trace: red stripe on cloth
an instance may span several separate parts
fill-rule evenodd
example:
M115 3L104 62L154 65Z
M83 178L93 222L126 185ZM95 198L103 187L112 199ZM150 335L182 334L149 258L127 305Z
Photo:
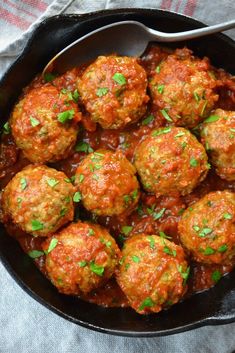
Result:
M46 5L43 1L33 0L20 0L23 2L29 5L34 8L36 8L42 12L44 12L47 8L48 7L47 4Z
M161 4L161 9L170 10L172 4L172 0L163 0Z
M184 9L184 14L190 16L192 16L195 10L197 4L197 0L188 0Z
M178 0L175 8L175 12L178 12L179 8L181 4L182 0Z
M9 4L10 7L11 5L11 7L16 9L32 17L36 18L38 17L28 11L20 7L19 7L15 4L8 0L4 0L5 3Z
M26 30L31 24L31 23L11 13L0 6L0 18L1 18L9 23L10 23L19 28L23 30Z

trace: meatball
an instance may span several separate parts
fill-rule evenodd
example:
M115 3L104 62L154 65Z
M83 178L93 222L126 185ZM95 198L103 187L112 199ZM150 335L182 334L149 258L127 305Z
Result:
M161 195L167 195L173 193L178 193L184 195L189 194L205 177L210 166L207 162L207 156L203 146L198 141L195 136L191 134L188 130L178 127L165 127L153 131L137 148L135 152L135 158L134 163L139 174L144 187L147 191L154 192L157 197Z
M67 157L70 153L76 141L78 129L77 121L81 120L81 114L78 110L77 106L73 100L71 92L64 90L59 91L57 88L49 84L47 84L39 88L35 88L29 91L18 103L14 108L10 119L10 123L13 135L17 145L23 152L26 157L33 163L40 163L53 162Z
M150 98L146 95L147 81L146 72L138 63L137 58L113 56L100 56L86 69L78 83L78 89L81 95L82 100L93 121L98 123L105 129L116 129L125 127L127 124L135 122L141 118L146 113L146 104Z
M4 223L11 221L24 231L35 236L47 236L52 234L65 224L73 219L74 214L73 197L75 190L71 183L66 182L68 179L64 173L42 165L29 165L15 175L12 180L8 183L3 192L2 201L2 206L4 214Z
M76 172L75 183L79 190L82 196L82 201L85 208L90 211L98 215L109 216L122 214L124 211L131 212L137 204L140 196L139 188L139 184L135 175L136 171L135 167L128 161L121 151L114 152L106 150L97 150L97 151L88 155L77 168Z
M43 248L46 254L46 263L45 263L47 274L52 282L57 288L62 293L70 295L78 295L85 294L105 284L115 271L120 257L120 251L115 241L107 231L98 225L78 222L79 223L73 223L56 234L50 239L49 237L43 244Z
M148 236L143 234L139 234L132 237L127 240L123 249L121 263L117 278L118 283L128 299L131 307L141 314L145 314L153 312L158 312L164 308L176 303L181 299L186 290L185 283L189 274L189 268L187 265L182 247L175 244L162 237L155 235Z
M185 248L189 250L192 256L196 261L209 264L229 264L234 256L235 254L235 194L228 191L218 191L209 193L184 212L178 226L181 241Z
M185 49L178 49L159 64L156 69L153 77L150 77L149 86L153 102L158 108L165 119L174 124L179 126L194 127L206 117L210 113L219 97L215 90L218 85L218 82L215 77L209 62L207 58L201 59L195 58L190 50Z
M229 181L235 181L235 111L225 111L221 109L217 109L209 118L205 120L202 126L201 135L201 140L206 149L210 155L211 160L212 164L216 167L216 172L220 177Z

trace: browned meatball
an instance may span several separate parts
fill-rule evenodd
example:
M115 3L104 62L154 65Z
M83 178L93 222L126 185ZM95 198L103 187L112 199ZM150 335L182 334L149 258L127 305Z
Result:
M219 97L215 90L218 84L209 62L207 58L201 59L195 58L190 50L185 49L178 49L159 64L155 71L154 76L150 78L149 85L153 102L160 110L161 114L170 122L179 126L194 127L207 116L213 108L215 103Z
M3 192L2 199L2 206L4 213L4 218L7 223L10 220L18 226L22 230L35 236L47 236L52 234L65 224L73 219L74 212L73 197L75 190L73 186L65 180L68 179L64 173L42 165L30 165L17 173L7 185Z
M81 95L82 100L93 121L98 123L105 129L115 129L122 128L126 125L137 121L143 116L146 110L146 104L150 98L146 95L147 79L145 71L138 63L137 58L113 56L100 56L86 69L78 83L78 89Z
M216 191L208 194L185 211L178 226L181 241L185 247L189 250L195 260L199 262L211 264L213 263L220 264L229 264L234 256L235 254L235 194L228 191Z
M77 123L81 118L81 114L78 110L77 105L73 101L71 93L65 90L60 91L55 87L49 84L31 90L26 94L24 98L20 100L13 110L10 122L14 138L18 147L23 150L24 155L32 162L39 163L53 162L67 157L71 151L76 141L78 129Z
M134 163L139 174L144 187L148 191L154 192L156 196L165 195L172 193L179 193L183 195L189 194L205 177L209 168L207 161L207 156L203 147L189 131L183 128L171 127L165 127L153 131L137 148L135 152L135 159Z
M189 274L189 268L187 265L182 247L178 246L164 238L156 235L149 236L142 234L131 237L127 240L123 249L120 269L117 278L118 283L128 299L131 307L141 314L157 312L178 302L182 297L186 289L185 283Z
M216 167L216 171L219 176L224 179L234 181L235 179L235 111L225 111L221 109L216 109L213 113L209 118L205 120L202 126L201 136L201 140L206 149L210 155L212 164Z
M137 205L139 198L139 184L135 175L136 171L134 166L128 161L121 151L114 152L106 150L99 150L88 155L82 162L77 169L75 182L82 196L82 201L85 208L90 211L98 215L106 215L110 216L114 215L118 215L126 211L129 212Z
M44 242L43 248L46 253L46 270L49 277L52 282L57 288L59 292L70 295L78 295L87 293L101 286L112 276L116 269L120 256L120 251L115 241L107 231L98 225L78 222L70 225Z

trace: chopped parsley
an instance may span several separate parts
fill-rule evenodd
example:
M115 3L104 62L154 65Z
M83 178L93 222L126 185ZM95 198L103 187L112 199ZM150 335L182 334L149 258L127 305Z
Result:
M96 275L101 276L103 275L104 271L104 267L102 266L97 265L93 260L90 264L90 267L91 271L95 273Z
M166 239L172 239L172 237L167 235L167 234L164 233L166 232L160 231L159 234L161 238Z
M58 241L56 238L53 238L53 240L52 238L48 248L47 253L48 255L54 248L55 250L56 245L57 247Z
M220 271L216 270L211 274L211 276L212 280L216 283L221 279L222 275Z
M155 73L160 73L160 65L158 65L155 70L157 72Z
M160 219L162 217L166 210L166 208L162 208L158 213L154 212L153 213L153 219L156 220Z
M147 239L148 239L150 243L150 247L151 249L155 249L155 241L153 237L152 236L148 236Z
M191 158L190 161L190 166L195 167L199 166L198 165L198 161L194 158Z
M205 101L202 108L200 115L201 116L203 116L208 102L207 101L206 99Z
M224 244L218 248L218 252L222 253L226 251L227 251L228 247L226 244Z
M66 208L62 208L60 211L60 217L66 216L64 215L67 213L68 209Z
M185 285L190 273L190 267L188 266L185 272L183 271L182 266L183 265L179 265L178 267L178 271L179 271L181 275L184 280L183 284Z
M31 223L31 227L32 231L38 231L44 229L44 227L43 223L39 222L41 221L36 220L32 220Z
M186 134L184 132L180 132L174 136L176 137L176 138L184 136Z
M123 226L121 229L122 233L126 235L127 235L132 231L133 227L131 226Z
M25 178L21 178L20 180L21 190L25 190L27 186L27 182Z
M157 86L157 89L160 95L161 94L164 92L164 85L162 84Z
M84 142L82 141L80 142L76 145L75 150L77 152L92 153L93 151L93 150L87 142Z
M169 115L168 114L166 110L167 109L164 109L160 110L160 111L163 116L168 122L172 122L173 121Z
M3 126L3 134L10 134L11 130L9 122L6 122Z
M202 228L198 234L199 237L204 237L209 234L213 232L213 229L206 227L204 228Z
M79 262L78 263L79 267L84 267L88 264L87 263L86 261L81 261Z
M219 116L217 115L212 115L208 117L208 118L204 120L204 123L208 123L217 121L219 118Z
M152 134L153 137L158 136L162 134L166 134L171 131L171 128L169 127L165 127L167 128L162 128L158 130L153 131Z
M172 249L165 245L164 244L163 252L169 255L176 257L177 254L175 249L172 250Z
M143 118L142 125L148 125L150 123L154 120L154 116L153 115L149 115L149 116L144 119Z
M95 234L94 230L91 228L89 228L88 231L88 235L91 236Z
M68 121L73 119L74 117L75 112L72 108L72 110L69 110L59 113L57 116L58 121L64 124L65 123Z
M141 311L148 307L153 307L154 305L154 304L153 300L149 297L145 298L144 300L139 307L138 310Z
M80 95L77 89L76 88L72 94L72 97L75 103L77 103L80 96Z
M33 251L29 251L28 254L30 257L34 259L39 257L45 254L44 253L43 251L35 250L31 250Z
M193 94L196 101L199 102L200 101L200 97L196 91L193 93Z
M138 263L140 262L140 258L138 256L134 255L132 257L133 262Z
M73 197L73 201L77 203L81 201L82 197L81 193L79 192L75 192L74 196Z
M47 184L51 187L53 188L54 187L59 183L59 181L53 178L49 178L51 179L47 179Z
M124 75L118 72L116 72L113 76L112 78L114 81L120 85L125 85L126 83L126 79Z
M204 251L203 249L204 255L211 255L215 253L215 250L210 247L207 247Z
M44 77L44 81L49 82L53 81L56 77L56 74L49 73L45 73L43 79Z
M223 216L223 218L228 220L232 219L232 214L228 213L224 213Z
M105 87L101 87L103 88L98 88L96 92L96 94L99 98L100 97L104 96L108 93L109 89Z
M30 117L30 122L32 127L35 127L39 125L40 123L41 122L37 119L31 116Z

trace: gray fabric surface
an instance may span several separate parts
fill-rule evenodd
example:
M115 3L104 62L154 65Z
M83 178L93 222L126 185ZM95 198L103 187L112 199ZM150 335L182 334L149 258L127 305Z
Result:
M46 352L53 353L107 353L138 353L143 352L150 353L232 353L235 349L235 323L223 326L205 327L184 333L170 336L155 338L128 338L111 336L91 331L78 326L63 319L48 310L28 296L13 280L0 263L0 353L42 353ZM83 0L77 1L60 0L51 2L50 6L37 22L41 21L45 17L60 13L82 13L105 8L130 7L158 7L165 8L170 6L171 10L185 13L186 3L190 3L194 17L209 24L217 23L234 18L235 13L234 8L234 0L182 1L135 0L106 0ZM0 21L0 76L21 51L35 24L35 22L24 34L17 29L11 28ZM226 32L235 39L235 30ZM48 5L51 0L46 0Z

